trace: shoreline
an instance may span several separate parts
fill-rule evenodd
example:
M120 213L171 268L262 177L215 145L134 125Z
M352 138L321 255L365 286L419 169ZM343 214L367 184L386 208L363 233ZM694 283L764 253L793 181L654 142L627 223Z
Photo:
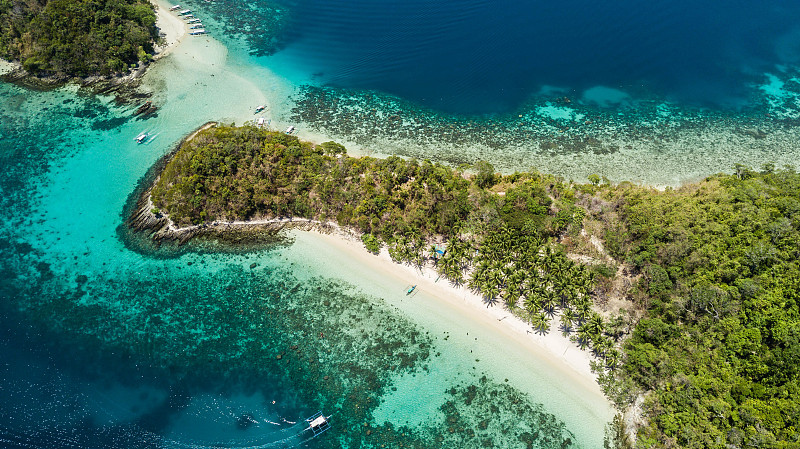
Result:
M151 0L151 4L154 6L156 15L156 26L159 30L159 35L163 34L163 38L164 42L163 46L157 44L154 46L155 54L152 61L156 61L170 54L183 40L188 32L188 24L184 22L169 10L165 4L158 0Z
M558 320L554 319L548 332L542 335L535 332L532 326L506 309L502 304L487 306L482 297L464 286L453 286L427 263L420 268L393 261L385 247L376 255L368 251L360 240L358 232L330 221L325 222L304 218L278 218L243 221L218 221L179 228L167 215L153 212L155 207L151 199L152 188L158 181L160 172L139 196L126 224L131 231L149 233L148 239L158 244L165 242L174 242L181 245L196 237L205 236L223 238L226 233L233 231L241 233L274 232L286 230L291 234L303 232L307 238L316 239L364 267L400 283L419 286L419 291L449 308L453 309L496 334L515 341L537 360L546 360L549 366L581 386L588 394L594 394L613 407L603 393L589 365L595 359L590 351L581 349L558 331ZM176 145L176 150L202 130L214 126L216 122L210 122L199 128ZM175 154L171 151L159 164L166 164Z
M393 261L385 247L376 255L366 250L355 232L331 223L314 222L318 226L292 227L289 232L293 234L300 232L314 240L320 241L385 277L392 278L406 284L416 285L420 292L469 317L474 321L498 334L515 340L527 349L529 353L538 359L545 360L553 368L568 376L572 382L578 382L587 390L595 393L606 401L594 374L590 368L590 363L594 358L590 351L581 349L559 332L554 319L549 331L544 335L534 332L532 326L510 312L500 303L488 307L481 297L464 286L455 286L441 277L428 263L419 268Z

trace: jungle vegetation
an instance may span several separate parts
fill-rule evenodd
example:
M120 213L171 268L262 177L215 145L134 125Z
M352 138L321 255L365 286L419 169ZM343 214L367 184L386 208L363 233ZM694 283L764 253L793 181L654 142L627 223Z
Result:
M287 135L249 127L221 127L204 130L177 151L152 189L153 204L181 226L219 220L295 217L334 221L361 231L366 248L375 252L385 245L395 261L419 265L430 263L453 284L463 284L481 293L488 304L506 307L544 333L555 323L579 345L597 354L599 379L608 396L623 410L639 399L645 423L631 443L618 416L604 442L607 447L703 448L800 447L800 253L800 174L766 164L760 171L737 165L734 174L720 174L681 188L659 191L624 183L614 186L594 175L586 185L535 172L498 175L488 162L456 169L427 161L347 157L343 146L330 142L315 146ZM596 255L589 264L574 262L586 239L585 230L600 238L613 262ZM608 286L621 280L624 272L629 282L620 300L626 305L618 312L599 313Z
M629 295L645 313L625 343L622 369L617 372L616 384L606 386L628 395L634 391L646 392L644 408L649 424L638 432L638 444L643 447L737 448L754 447L800 448L800 258L800 176L790 167L779 170L767 163L759 172L737 164L735 173L712 176L699 183L664 192L627 185L598 187L594 193L608 204L595 218L604 223L606 248L618 259L626 261L641 276Z
M158 37L155 12L152 5L146 0L0 0L0 58L20 62L25 70L34 76L76 76L107 75L123 73L140 61L147 62L152 58L154 51L153 45Z

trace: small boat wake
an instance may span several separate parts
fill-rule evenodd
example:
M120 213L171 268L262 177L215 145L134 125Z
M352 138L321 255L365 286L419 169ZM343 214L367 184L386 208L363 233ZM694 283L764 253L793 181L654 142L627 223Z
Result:
M149 131L143 131L133 139L137 144L143 144L147 145L153 142L161 133L153 133Z
M210 442L206 441L180 441L172 439L161 439L162 446L170 448L217 449L221 448L232 449L269 449L278 448L287 449L297 447L317 437L331 428L329 420L330 416L325 416L322 412L318 412L312 416L301 421L289 421L284 418L280 419L290 425L274 432L269 437L263 436L250 439L242 439ZM247 415L246 419L254 425L258 425L261 422ZM265 423L277 426L285 426L281 423L263 419Z

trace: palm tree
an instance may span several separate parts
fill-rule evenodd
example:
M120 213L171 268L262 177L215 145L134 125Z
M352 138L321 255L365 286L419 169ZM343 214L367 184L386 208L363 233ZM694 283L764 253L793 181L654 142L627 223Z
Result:
M589 317L592 311L591 309L591 305L588 299L582 297L575 305L575 310L577 314L578 321L585 322Z
M503 278L500 270L498 269L494 269L488 274L487 279L487 281L494 285L498 286L502 286L504 282L503 283Z
M572 330L571 329L575 318L574 313L571 308L563 309L560 319L563 327L566 331Z
M587 328L585 323L580 325L578 329L577 336L577 340L579 345L582 350L586 349L591 339L591 335Z
M573 301L577 296L576 288L573 284L564 288L560 291L559 300L559 304L562 309L567 308Z
M605 328L605 324L602 316L596 313L593 313L587 323L588 328L592 334L600 336L604 332Z
M527 295L523 303L526 310L531 314L533 314L541 309L541 302L536 294Z
M434 260L435 263L438 263L439 256L437 250L437 249L435 244L431 244L431 245L428 250L428 258Z
M487 305L487 307L493 305L497 302L497 297L499 294L499 289L494 285L488 285L483 291L484 301Z
M593 348L597 355L604 356L613 346L609 338L604 336L605 335L599 334L593 341Z
M544 310L548 315L552 316L555 312L555 308L558 302L557 296L555 292L551 290L547 290L544 295L543 300L543 306Z
M457 286L463 284L464 281L461 269L454 264L450 262L445 268L445 277L449 279L453 284Z
M513 312L517 308L517 304L519 297L516 293L512 292L507 292L503 298L503 300L508 310Z
M518 280L515 276L510 276L506 281L506 289L505 287L506 294L513 294L519 297L520 284Z
M542 312L538 312L531 316L531 321L532 325L538 332L542 334L546 334L549 330L550 320L546 314Z

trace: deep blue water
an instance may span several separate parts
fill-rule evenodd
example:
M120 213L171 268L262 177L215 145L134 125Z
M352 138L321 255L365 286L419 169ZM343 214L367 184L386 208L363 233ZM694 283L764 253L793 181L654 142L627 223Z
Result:
M473 114L510 112L548 85L567 89L564 94L574 96L591 87L602 85L635 94L646 94L688 104L724 108L740 106L747 102L751 84L766 70L800 61L800 3L795 1L743 1L719 2L678 0L670 2L568 0L560 1L414 0L395 2L368 0L333 2L325 0L288 0L289 22L281 35L285 46L275 57L331 86L385 92L443 112Z
M133 250L119 227L126 199L150 166L180 138L205 121L220 119L251 107L226 89L226 83L200 70L185 71L186 85L169 85L160 116L141 123L132 118L130 108L65 91L38 93L0 84L0 383L0 447L273 447L305 445L283 419L298 420L319 409L337 410L336 435L308 443L309 448L409 443L421 447L459 447L479 447L482 438L516 437L517 419L538 423L541 447L557 447L575 431L531 398L496 379L483 380L474 370L471 348L455 348L374 299L306 267L305 272L284 259L281 251L212 255L190 249L170 257ZM435 110L459 114L509 113L542 91L579 99L587 89L602 85L634 96L654 96L688 105L704 105L722 110L747 104L755 84L777 65L796 66L800 60L800 5L796 2L727 2L724 8L707 3L602 2L418 1L397 2L297 0L276 6L266 1L219 0L191 5L201 15L213 15L228 28L208 27L226 44L245 29L251 53L272 56L243 61L262 63L283 75L356 92L379 91ZM432 407L441 419L409 431L399 422L373 422L370 417L401 375L423 375L426 382L442 387ZM130 139L143 129L157 130L161 137L149 146L136 146ZM469 435L488 414L497 418L485 435ZM303 344L321 332L328 335L323 344ZM444 417L456 419L458 432L450 433ZM490 410L490 405L514 403L520 407ZM600 447L598 441L579 441L578 447ZM319 300L330 301L329 311L320 314ZM363 432L365 420L375 432ZM400 366L398 353L409 362Z

